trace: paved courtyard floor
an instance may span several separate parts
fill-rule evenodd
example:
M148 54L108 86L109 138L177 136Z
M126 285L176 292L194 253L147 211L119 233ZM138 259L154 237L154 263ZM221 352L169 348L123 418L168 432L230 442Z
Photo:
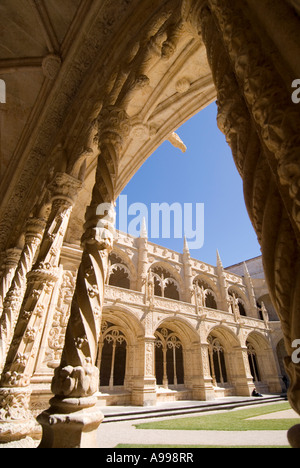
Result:
M221 446L288 446L287 432L278 430L272 431L246 431L242 432L232 431L205 431L161 430L137 429L135 425L145 422L169 420L173 417L166 417L144 420L106 423L101 425L98 432L98 439L100 448L115 448L118 444L139 445L159 445L163 446L172 445L182 445ZM295 425L299 420L299 416L292 410L288 410L257 417L260 419L264 418L269 419L284 418L295 419ZM191 415L190 417L200 416L204 413ZM173 418L177 419L181 417L188 417L187 416L174 416ZM206 417L209 414L217 414L214 412L209 413L205 413ZM233 411L240 411L238 409Z

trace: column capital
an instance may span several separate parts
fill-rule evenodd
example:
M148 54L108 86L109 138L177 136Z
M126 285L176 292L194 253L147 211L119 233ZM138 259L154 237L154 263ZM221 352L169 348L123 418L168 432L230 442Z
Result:
M128 136L130 132L129 118L125 110L116 106L107 106L102 109L98 117L99 143L108 141L114 143L122 143L122 138Z
M72 205L75 203L79 190L82 188L83 184L82 182L70 175L66 173L57 173L54 178L48 186L49 193L50 191L52 201L59 200L65 200Z

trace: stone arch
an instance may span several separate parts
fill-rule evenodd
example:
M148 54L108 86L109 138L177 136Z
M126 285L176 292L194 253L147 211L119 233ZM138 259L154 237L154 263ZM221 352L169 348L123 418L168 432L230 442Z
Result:
M250 309L249 301L245 293L238 287L234 285L233 287L232 285L228 287L228 293L229 297L234 295L238 306L240 315L245 316L249 315L249 307ZM233 303L231 307L232 309L233 305Z
M116 264L111 265L108 271L108 284L113 286L120 287L126 289L131 289L130 284L131 286L130 276L131 278L130 271L124 264L118 263L114 263Z
M260 309L261 308L263 302L266 308L268 315L270 321L279 321L279 318L277 313L273 305L269 294L267 293L268 294L264 294L258 298L257 303Z
M121 329L120 325L116 325L116 321L110 322L102 319L101 334L101 339L100 339L98 356L97 360L100 371L100 387L109 387L110 392L117 387L124 386L125 382L127 366L128 365L127 352L128 340L126 336L126 331Z
M120 264L123 264L125 268L129 278L130 286L128 289L135 289L135 287L137 279L137 272L134 264L127 254L121 249L116 246L114 246L113 250L110 255L114 255L121 260ZM113 265L110 266L110 274L113 269Z
M184 384L184 374L183 345L178 334L166 327L163 327L156 330L155 335L155 373L157 385L163 385L164 388L168 388L171 384L176 387Z
M277 368L273 351L269 341L265 336L258 332L253 332L252 330L246 338L246 343L250 368L254 383L258 390L262 393L276 393L281 391L281 385L279 381Z
M213 387L216 398L226 396L242 394L239 385L239 380L245 372L241 354L241 344L235 333L230 329L224 325L215 325L208 331L206 339L208 346L209 363Z
M155 325L154 337L158 330L164 329L168 330L169 335L175 335L181 344L180 353L181 351L179 369L182 365L181 371L183 375L182 385L187 389L193 390L194 382L194 378L198 371L199 362L194 359L194 352L200 344L200 338L193 326L184 319L176 317L164 319ZM173 357L170 355L169 357L171 361L170 366L174 365ZM155 358L157 363L158 356L159 350L156 354ZM163 360L163 355L161 353L160 360ZM161 361L159 365L163 365Z
M150 266L148 271L153 275L155 281L155 289L158 294L154 295L164 295L163 291L168 288L173 284L176 290L177 288L178 296L174 290L172 295L172 291L166 297L173 298L179 300L182 298L184 289L183 288L183 281L180 275L176 270L170 263L166 262L155 262ZM164 278L161 278L163 274Z
M123 346L126 340L126 350L123 349L119 357L120 361L119 363L116 356L117 367L116 372L122 375L123 382L118 381L117 386L121 385L125 390L131 394L139 370L135 368L135 362L139 359L140 350L137 344L137 340L141 339L145 334L144 328L138 317L129 308L122 306L105 306L103 309L102 326L102 332L98 347L97 365L100 370L103 362L103 357L102 352L105 336L105 331L103 324L107 323L111 325L109 329L114 329L120 332L124 337L122 344ZM112 380L104 389L106 393L112 391L115 386ZM107 366L111 366L112 356L111 350L108 350L108 359ZM105 371L107 385L108 374L111 370L111 367ZM129 395L125 401L129 405L131 401ZM123 400L119 398L119 404ZM100 386L101 384L101 373L100 375Z
M199 335L197 331L189 321L181 317L176 317L172 316L170 317L164 318L155 323L154 333L158 328L167 327L173 329L175 333L180 334L182 342L187 346L192 343L200 343L200 339Z
M193 280L193 285L195 285L197 281L198 282L202 283L204 287L205 301L205 306L212 309L220 309L220 294L219 294L215 283L208 277L202 274L198 274ZM207 296L207 295L211 295L213 299L213 301L209 302L208 303Z
M221 324L221 325L218 324L213 326L206 331L206 335L205 339L207 340L208 336L212 334L219 338L228 350L241 345L241 343L239 339L233 330L225 325Z
M138 316L130 308L123 305L107 305L103 307L103 318L106 318L108 320L113 320L115 316L118 320L118 322L126 331L128 335L129 333L130 341L133 343L136 337L145 336L145 330L143 325Z

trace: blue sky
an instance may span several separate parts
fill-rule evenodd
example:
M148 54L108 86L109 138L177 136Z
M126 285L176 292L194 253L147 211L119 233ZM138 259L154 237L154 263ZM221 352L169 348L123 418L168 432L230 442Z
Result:
M204 204L204 224L201 228L204 234L204 243L202 248L191 249L191 256L204 262L216 265L216 250L219 250L224 266L228 266L257 256L261 254L257 238L248 216L245 205L243 194L242 181L235 166L231 153L224 136L219 130L216 123L217 108L214 102L179 128L177 132L187 147L187 152L184 154L168 142L164 142L160 147L144 164L127 186L121 195L131 209L133 214L127 214L128 225L136 224L139 231L139 221L144 213L136 209L139 205L131 206L136 203L144 204L148 213L148 220L149 240L166 247L182 253L183 246L183 234L184 228L182 222L182 236L178 239L173 236L181 234L175 232L173 218L171 218L171 234L168 239L162 237L163 233L161 226L159 238L151 238L151 204L172 203L180 204L184 215L184 204L188 203L192 209L193 230L203 224L200 215L196 213L196 204ZM117 209L117 228L124 230L124 223L120 225L118 200ZM191 247L196 244L191 241Z

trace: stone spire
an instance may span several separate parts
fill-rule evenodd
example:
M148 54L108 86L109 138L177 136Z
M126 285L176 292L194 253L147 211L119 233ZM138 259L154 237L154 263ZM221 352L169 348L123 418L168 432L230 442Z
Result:
M251 276L248 269L246 262L244 262L244 282L246 286L250 304L251 310L251 316L255 318L258 318L258 311L256 301L255 293Z
M217 274L219 278L219 286L222 300L221 304L223 304L221 306L224 311L228 311L229 307L227 287L228 288L223 265L220 255L219 251L217 249Z
M144 217L141 225L140 238L144 239L148 239L148 235L146 221L145 217Z
M223 265L220 255L219 251L217 249L217 267L222 268L223 270Z
M185 279L186 295L186 301L190 303L191 303L193 295L194 290L193 287L193 275L191 259L190 252L186 236L184 236L183 260L184 268Z
M146 219L144 217L141 226L140 238L138 240L139 257L138 258L138 269L137 290L139 291L146 292L147 287L148 269L148 236L146 223Z
M184 239L184 244L183 253L186 254L190 255L190 252L186 236L185 234Z

